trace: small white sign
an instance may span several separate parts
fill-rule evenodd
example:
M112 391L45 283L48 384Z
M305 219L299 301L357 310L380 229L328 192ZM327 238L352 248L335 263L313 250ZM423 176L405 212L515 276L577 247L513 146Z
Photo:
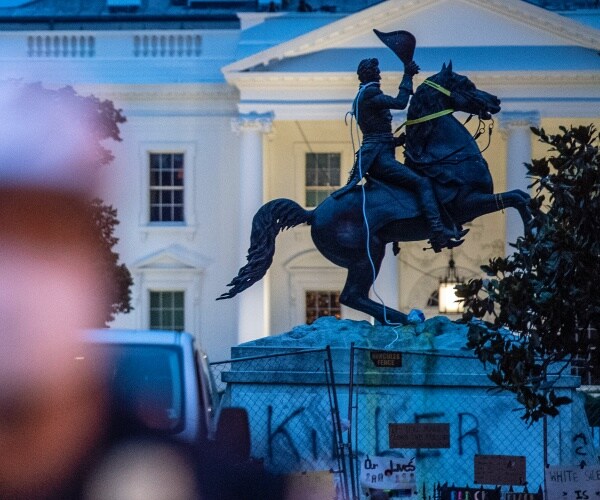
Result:
M360 483L362 487L374 489L393 490L410 490L412 494L416 492L416 461L415 457L404 458L372 456L367 455L361 459Z
M546 468L545 473L547 496L547 500L600 500L600 466L588 466L584 467L576 466L562 466L550 466Z

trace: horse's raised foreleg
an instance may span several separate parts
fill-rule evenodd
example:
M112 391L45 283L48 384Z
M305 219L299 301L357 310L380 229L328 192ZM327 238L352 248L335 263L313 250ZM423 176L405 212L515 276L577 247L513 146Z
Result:
M340 302L345 305L374 317L378 321L383 324L408 324L407 315L370 299L368 295L374 280L373 268L367 256L362 259L358 260L349 267L346 283L340 297ZM376 276L379 270L383 257L386 248L382 245L380 250L376 255L372 255Z
M526 193L518 189L506 192L493 194L479 193L470 193L462 198L458 197L461 201L453 207L453 212L454 218L462 224L480 216L498 211L502 211L506 208L515 208L519 213L523 222L525 231L529 231L531 223L533 219L529 206L530 196Z

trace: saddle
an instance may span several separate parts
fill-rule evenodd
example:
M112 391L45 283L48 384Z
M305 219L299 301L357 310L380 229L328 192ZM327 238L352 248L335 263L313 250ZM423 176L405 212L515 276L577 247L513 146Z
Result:
M367 175L364 190L365 202L364 207L366 211L370 231L376 231L385 225L395 220L409 219L419 217L421 212L417 196L410 189L386 183L380 180ZM363 209L363 186L357 185L347 189L341 188L341 196L333 193L332 197L338 202L344 203L354 213L361 213ZM434 184L434 190L442 205L451 202L455 197L458 191L458 186Z

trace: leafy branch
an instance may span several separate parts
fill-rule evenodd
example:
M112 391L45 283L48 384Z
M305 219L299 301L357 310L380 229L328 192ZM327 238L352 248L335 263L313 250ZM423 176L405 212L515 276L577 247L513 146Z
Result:
M557 134L549 134L543 129L531 128L541 142L549 146L547 156L525 165L536 194L530 204L534 217L531 230L514 243L515 253L505 258L495 258L481 268L486 275L486 279L474 279L458 287L457 295L465 301L464 319L469 325L468 345L483 363L493 367L489 377L498 387L513 392L524 409L523 419L531 423L546 415L557 416L559 406L570 403L570 398L557 396L553 386L573 358L586 356L599 346L587 334L588 329L598 329L600 321L600 289L596 280L600 273L600 137L594 125L567 128L561 126Z

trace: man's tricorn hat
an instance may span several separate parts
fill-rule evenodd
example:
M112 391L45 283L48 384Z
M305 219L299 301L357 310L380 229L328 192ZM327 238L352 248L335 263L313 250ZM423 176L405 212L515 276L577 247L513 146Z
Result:
M382 42L392 50L400 59L405 64L412 62L416 44L416 39L410 32L401 30L392 32L385 33L374 29L374 32Z

